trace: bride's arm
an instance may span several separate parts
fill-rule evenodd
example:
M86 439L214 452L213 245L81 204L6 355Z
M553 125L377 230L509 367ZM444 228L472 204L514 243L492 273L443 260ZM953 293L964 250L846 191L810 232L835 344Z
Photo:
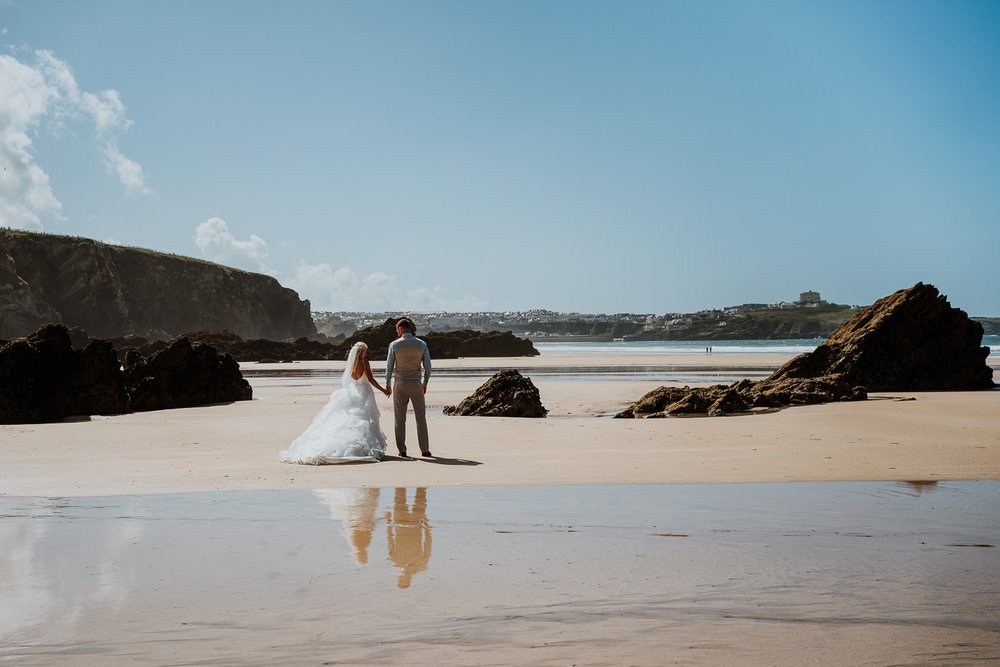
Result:
M372 373L370 365L366 357L363 362L364 364L364 371L367 379L369 383L379 391L384 394L388 395L386 391L375 379Z

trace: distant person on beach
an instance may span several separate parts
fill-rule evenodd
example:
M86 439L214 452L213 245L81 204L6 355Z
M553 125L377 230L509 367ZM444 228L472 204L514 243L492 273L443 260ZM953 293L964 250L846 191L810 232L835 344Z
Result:
M425 396L431 372L431 361L427 344L415 336L416 329L414 323L408 318L403 318L396 322L396 333L400 337L389 345L386 370L386 387L393 400L395 435L395 441L400 456L407 457L406 440L406 417L408 404L412 401L417 430L417 438L422 457L432 457L429 447L425 403Z
M367 357L367 344L358 341L351 349L341 380L341 386L332 393L327 403L303 434L296 439L287 450L280 453L279 458L280 462L318 465L366 461L375 462L382 459L386 448L386 437L380 426L380 412L375 400L373 387L387 396L391 393L379 385L373 376Z

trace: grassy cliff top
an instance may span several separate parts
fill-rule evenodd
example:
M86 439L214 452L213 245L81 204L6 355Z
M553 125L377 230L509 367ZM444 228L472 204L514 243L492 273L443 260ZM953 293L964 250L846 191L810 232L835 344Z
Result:
M72 243L87 243L116 252L125 251L144 255L155 258L163 258L215 267L230 271L252 275L258 275L257 273L211 261L204 259L122 244L107 243L83 236L53 234L46 232L36 232L0 227L0 237L4 236L35 241L43 243L48 240Z

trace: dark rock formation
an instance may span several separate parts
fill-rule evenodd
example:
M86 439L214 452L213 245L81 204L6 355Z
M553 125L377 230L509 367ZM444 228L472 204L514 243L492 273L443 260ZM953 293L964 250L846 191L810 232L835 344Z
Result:
M342 342L328 343L304 337L288 342L259 339L246 340L230 331L185 333L192 342L209 344L239 361L271 361L344 360L355 342L363 341L369 345L369 360L382 360L386 358L389 344L397 338L393 319L388 319L381 326L364 328ZM422 337L429 344L432 359L449 359L463 357L484 357L534 356L539 354L529 339L518 338L511 333L460 331L443 333L432 332ZM146 356L165 347L165 342L137 336L125 336L113 340L123 359L128 350L135 350Z
M193 345L188 338L180 338L147 359L134 351L127 355L124 370L126 384L131 401L131 408L135 411L144 411L184 407L252 399L252 390L248 382L243 378L236 361L227 354L220 355L212 346L205 344Z
M426 334L417 333L428 345L433 359L451 359L463 357L504 357L535 356L539 354L530 340L519 338L510 332L481 332L469 330L446 332L430 332ZM395 327L396 318L388 318L382 325L362 329L346 339L341 347L348 351L355 342L364 341L369 347L369 359L385 359L391 342L397 338Z
M547 412L540 400L539 392L530 379L523 376L516 370L504 370L494 375L471 395L456 406L448 406L444 408L444 414L454 416L487 416L540 418L546 416Z
M744 412L753 409L842 401L865 400L869 391L924 391L989 389L993 387L992 370L985 362L990 348L981 346L982 327L961 310L953 308L935 287L920 283L879 300L842 325L814 351L792 359L764 381L742 380L729 386L721 385L695 389L659 387L616 416L621 418L704 414L715 416Z
M84 349L73 349L67 328L49 324L26 338L13 340L0 347L0 423L27 423L53 421L72 416L98 414L119 414L129 411L129 403L124 386L124 378L114 348L105 341L90 341Z
M993 387L992 371L985 361L990 348L981 346L983 331L981 324L970 319L964 311L952 307L934 286L918 283L914 287L896 292L877 301L840 327L812 353L801 355L791 360L771 376L770 380L807 378L838 374L849 384L865 386L871 391L935 391L988 389Z
M106 244L89 239L0 229L0 338L20 337L49 322L83 328L95 337L108 338L130 334L167 340L190 330L229 330L248 338L284 339L315 335L308 301L300 300L294 291L282 287L272 276L251 273L205 261L139 249Z
M192 345L186 338L174 342L147 360L134 350L129 353L124 373L115 348L108 340L92 339L81 349L73 347L69 331L62 325L46 325L28 337L5 342L0 347L0 423L29 423L55 421L69 417L189 406L251 399L251 387L242 377L236 362L227 355L220 355L209 345Z

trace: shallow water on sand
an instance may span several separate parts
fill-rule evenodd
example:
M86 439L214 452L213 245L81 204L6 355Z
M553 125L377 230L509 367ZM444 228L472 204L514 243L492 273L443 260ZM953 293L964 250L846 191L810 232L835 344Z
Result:
M673 662L663 656L686 656L683 660L789 664L804 651L821 662L970 661L1000 658L1000 481L382 489L234 492L88 498L0 498L0 662L19 664L106 664L111 661L187 664L276 664L314 661L459 664Z

